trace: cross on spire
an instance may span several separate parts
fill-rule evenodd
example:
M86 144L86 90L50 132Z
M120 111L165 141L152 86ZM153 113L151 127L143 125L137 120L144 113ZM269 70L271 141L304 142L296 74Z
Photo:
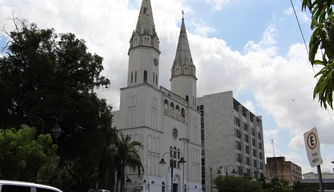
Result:
M185 15L184 10L180 11L182 12L182 18L184 18L184 13Z

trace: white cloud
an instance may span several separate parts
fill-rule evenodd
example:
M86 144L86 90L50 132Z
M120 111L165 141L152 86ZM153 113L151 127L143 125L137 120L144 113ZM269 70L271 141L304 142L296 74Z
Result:
M256 114L256 110L254 105L252 101L247 100L244 104L243 102L243 104L247 109L255 114Z
M216 10L221 10L223 5L228 3L231 1L229 0L205 0L207 3L212 4L214 5Z
M297 15L298 18L301 23L305 23L306 24L310 23L310 19L308 15L307 14L297 7L295 7L295 8ZM290 16L296 17L294 15L294 13L293 8L291 7L288 8L283 11L283 14Z
M227 46L225 40L205 37L207 33L213 30L200 27L188 35L194 62L197 68L198 82L198 96L211 93L232 90L236 94L248 88L252 90L257 101L268 113L272 115L278 127L288 129L296 139L290 140L290 147L297 151L302 142L298 138L306 131L317 125L320 138L324 144L333 144L332 133L333 125L326 111L320 108L318 102L312 99L313 88L316 82L303 44L291 45L288 54L283 56L278 55L278 49L275 38L277 34L276 25L269 25L260 42L249 41L244 47L243 54ZM74 0L70 2L65 0L51 1L38 0L34 1L6 0L0 2L0 23L11 14L12 9L20 18L25 17L28 21L37 23L40 28L53 27L58 32L72 32L86 41L90 51L101 55L104 59L105 75L112 81L109 89L97 91L99 95L104 98L118 110L120 88L126 85L125 77L127 73L129 40L132 32L135 27L139 11L129 5L127 0L107 0L85 1ZM186 0L169 0L167 1L152 1L152 5L157 32L161 43L160 78L161 85L169 88L170 69L174 58L179 31L179 25L181 18L180 10L184 9L191 12ZM272 153L270 141L271 136L275 138L275 143L279 142L276 136L279 130L273 130L265 126L265 149L268 154ZM227 0L209 1L218 5L230 2ZM10 29L9 21L5 21Z
M209 33L211 33L215 31L215 29L208 26L202 24L194 23L195 29L195 33L196 33L204 37L207 37Z

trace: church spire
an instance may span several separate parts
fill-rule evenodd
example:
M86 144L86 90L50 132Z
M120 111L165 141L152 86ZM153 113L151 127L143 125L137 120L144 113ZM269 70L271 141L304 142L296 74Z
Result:
M179 36L177 48L175 57L172 69L172 79L174 76L183 75L190 75L195 77L196 79L196 68L193 62L192 58L189 44L185 25L184 18L184 13L182 10L182 21L181 28Z
M153 13L151 4L151 0L142 0L142 2L139 14L137 23L136 28L134 31L130 40L130 49L134 47L141 46L146 46L153 47L158 50L159 50L159 39L156 32L155 27L153 16Z

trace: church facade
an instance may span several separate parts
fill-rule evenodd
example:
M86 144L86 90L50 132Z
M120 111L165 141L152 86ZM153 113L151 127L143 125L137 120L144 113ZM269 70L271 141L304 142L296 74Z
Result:
M159 57L161 53L159 49L160 42L155 29L151 0L142 0L140 11L136 27L130 39L130 47L128 53L129 58L127 80L127 87L121 88L120 103L120 107L119 111L114 112L114 124L121 133L130 135L132 139L141 142L144 148L138 149L145 171L139 179L135 173L130 170L126 171L127 188L133 188L137 186L143 186L143 191L166 192L202 191L201 178L201 147L200 114L196 109L197 91L196 67L193 63L183 17L174 62L171 66L171 89L169 90L159 85ZM158 163L163 159L167 163L164 165ZM187 162L182 163L183 159Z

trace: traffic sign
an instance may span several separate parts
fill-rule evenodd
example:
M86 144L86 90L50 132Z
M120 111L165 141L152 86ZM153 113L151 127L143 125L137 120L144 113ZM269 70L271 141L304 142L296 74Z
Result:
M321 157L320 148L320 143L317 131L317 130L315 127L309 131L304 133L304 137L306 149L307 154L310 165L313 167L320 165L324 162L323 161Z

